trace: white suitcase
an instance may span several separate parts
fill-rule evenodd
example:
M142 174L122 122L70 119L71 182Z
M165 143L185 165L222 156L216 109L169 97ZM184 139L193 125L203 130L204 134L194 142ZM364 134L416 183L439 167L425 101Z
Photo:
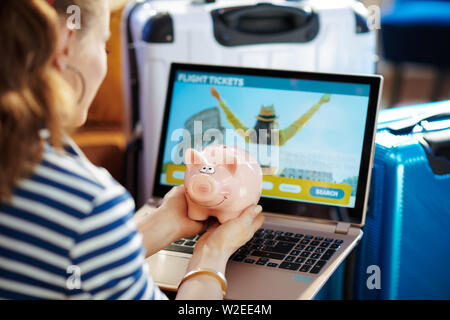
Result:
M123 67L125 96L131 130L141 123L143 130L143 150L140 168L135 176L139 178L138 206L151 195L165 101L167 81L171 63L176 62L225 65L294 70L345 73L375 73L375 33L369 29L367 24L368 12L360 2L351 0L269 1L235 0L207 1L174 0L170 1L132 1L124 11L122 30L126 40L123 46Z

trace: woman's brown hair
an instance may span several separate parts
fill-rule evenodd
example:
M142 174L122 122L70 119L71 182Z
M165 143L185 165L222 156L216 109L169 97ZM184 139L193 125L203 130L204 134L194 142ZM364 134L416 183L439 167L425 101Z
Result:
M48 143L58 149L62 146L62 139L64 132L62 124L64 116L68 116L73 107L74 96L71 88L53 65L53 60L57 44L60 25L57 13L64 14L67 6L73 4L86 6L83 18L87 21L93 20L88 16L91 12L89 7L96 1L78 0L59 0L53 1L53 8L44 0L8 0L0 2L0 35L1 39L0 64L0 200L6 200L10 198L14 186L22 179L27 177L41 160L44 146L44 139L41 135L42 129L46 129L49 134ZM82 28L87 26L84 22Z

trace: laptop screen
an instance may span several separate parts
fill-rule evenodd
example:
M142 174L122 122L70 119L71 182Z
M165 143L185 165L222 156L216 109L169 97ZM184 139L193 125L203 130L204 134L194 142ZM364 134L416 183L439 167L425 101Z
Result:
M238 146L247 150L260 164L263 171L262 202L277 209L285 209L284 214L298 214L299 207L306 208L305 214L321 219L344 220L360 224L362 212L356 213L358 195L364 197L367 181L367 168L371 157L364 157L364 146L373 143L374 113L369 111L373 83L364 77L345 76L340 79L336 75L272 72L250 69L174 65L171 73L156 181L156 185L168 187L182 184L185 170L184 153L187 147L199 149L213 143ZM340 217L345 212L348 217Z

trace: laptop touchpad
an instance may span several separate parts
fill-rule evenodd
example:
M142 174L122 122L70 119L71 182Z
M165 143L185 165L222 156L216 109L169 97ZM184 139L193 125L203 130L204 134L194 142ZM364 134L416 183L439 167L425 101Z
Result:
M157 253L147 259L148 264L150 273L156 284L162 289L176 289L178 285L181 281L186 272L189 262L190 258L171 255L172 254Z

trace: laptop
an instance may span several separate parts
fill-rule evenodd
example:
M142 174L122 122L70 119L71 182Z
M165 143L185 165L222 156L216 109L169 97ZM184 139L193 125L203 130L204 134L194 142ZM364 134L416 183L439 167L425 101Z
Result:
M230 257L225 273L229 286L225 299L312 299L361 239L367 206L374 147L375 127L383 80L381 76L332 74L173 63L171 68L153 191L153 196L141 210L153 210L172 187L183 183L185 166L183 162L186 146L200 149L212 143L239 146L250 152L259 162L263 171L262 195L259 203L266 218L264 223L251 240L240 248ZM167 248L147 259L154 282L164 290L176 290L185 272L199 235L175 241ZM266 130L256 138L250 139L243 134L249 130Z

